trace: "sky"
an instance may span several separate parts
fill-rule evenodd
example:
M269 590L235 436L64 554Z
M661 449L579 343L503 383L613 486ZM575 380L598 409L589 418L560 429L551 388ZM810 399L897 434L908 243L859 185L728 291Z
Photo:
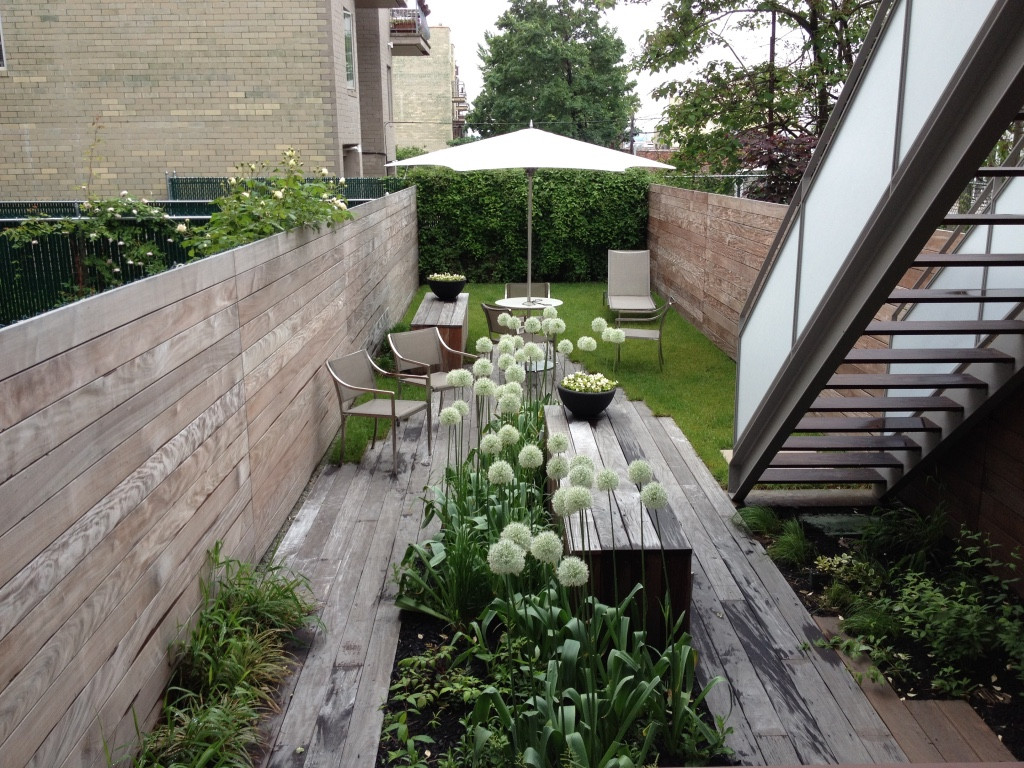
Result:
M478 46L483 44L485 31L496 32L495 22L510 4L506 0L426 0L430 10L427 22L432 26L446 26L450 28L460 78L466 87L467 97L471 104L482 88L482 77L479 70ZM651 0L647 5L618 5L614 10L603 13L606 23L618 30L618 36L626 46L628 59L640 51L640 38L644 32L655 28L661 16L662 0ZM643 104L637 115L637 125L644 131L652 130L660 118L665 102L655 102L649 92L666 79L664 75L639 74L634 72L631 77L638 81L637 92Z

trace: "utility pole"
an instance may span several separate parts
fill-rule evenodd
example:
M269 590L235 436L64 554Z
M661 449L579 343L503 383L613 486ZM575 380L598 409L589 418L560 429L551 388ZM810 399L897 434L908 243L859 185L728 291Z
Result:
M634 143L635 139L635 113L632 113L630 121L630 154L635 155L635 147Z

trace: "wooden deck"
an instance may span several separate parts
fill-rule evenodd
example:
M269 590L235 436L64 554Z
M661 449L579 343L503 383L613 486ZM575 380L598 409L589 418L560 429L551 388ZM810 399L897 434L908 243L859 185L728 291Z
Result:
M870 764L907 762L908 758L835 652L813 645L823 634L760 546L731 523L735 508L670 418L655 417L643 403L626 401L620 392L610 409L610 419L626 460L645 458L670 494L670 505L694 550L691 632L701 657L699 670L703 681L720 674L729 682L716 687L708 700L714 713L727 716L733 732L728 741L742 764L792 765L822 763ZM369 768L374 762L399 629L391 566L400 560L408 543L419 537L423 488L438 477L448 457L447 429L439 428L431 460L426 456L425 419L419 414L400 427L399 468L392 476L390 450L370 450L359 465L325 466L313 477L306 497L281 542L278 556L312 579L317 598L323 602L323 629L316 631L281 714L269 725L271 744L263 765L279 767L334 765Z

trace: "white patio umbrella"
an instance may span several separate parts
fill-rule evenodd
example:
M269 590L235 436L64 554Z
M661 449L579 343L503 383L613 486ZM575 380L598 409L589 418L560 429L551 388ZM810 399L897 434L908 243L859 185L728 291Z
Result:
M457 171L468 171L525 168L528 185L527 238L527 302L532 303L532 235L533 179L537 168L575 169L620 172L632 167L643 167L673 169L670 165L533 128L532 127L390 163L389 166L436 165L445 166Z

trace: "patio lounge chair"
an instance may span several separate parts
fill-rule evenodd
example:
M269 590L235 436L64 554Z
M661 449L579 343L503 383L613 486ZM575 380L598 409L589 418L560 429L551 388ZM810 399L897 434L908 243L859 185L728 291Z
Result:
M633 315L628 318L626 322L632 322L656 324L656 328L622 328L626 340L632 339L656 341L658 345L658 352L659 370L663 370L664 360L662 346L662 332L665 318L673 303L671 299L654 312L641 315ZM622 347L625 343L616 345L616 357L613 370L617 369ZM616 322L621 325L622 317Z
M443 401L443 392L454 388L447 383L447 369L444 358L458 357L464 360L476 360L478 356L452 348L445 343L436 327L430 327L411 331L388 334L388 341L395 358L395 366L398 374L416 374L415 384L426 387L428 402L433 392L439 392Z
M431 431L432 421L430 401L399 399L393 391L377 388L376 376L397 376L378 367L372 360L366 350L359 350L327 362L326 366L335 383L341 411L341 430L342 452L344 451L347 418L351 416L366 416L374 419L374 428L371 447L375 445L378 421L384 419L392 421L392 450L393 456L392 473L397 472L397 422L425 409L427 414L427 430L428 452L432 452ZM366 393L373 394L373 399L355 406L354 400ZM398 377L412 382L423 377Z
M650 250L632 251L608 250L608 286L606 296L607 305L617 315L618 321L631 321L633 315L648 315L656 310L656 306L651 295L650 284Z

